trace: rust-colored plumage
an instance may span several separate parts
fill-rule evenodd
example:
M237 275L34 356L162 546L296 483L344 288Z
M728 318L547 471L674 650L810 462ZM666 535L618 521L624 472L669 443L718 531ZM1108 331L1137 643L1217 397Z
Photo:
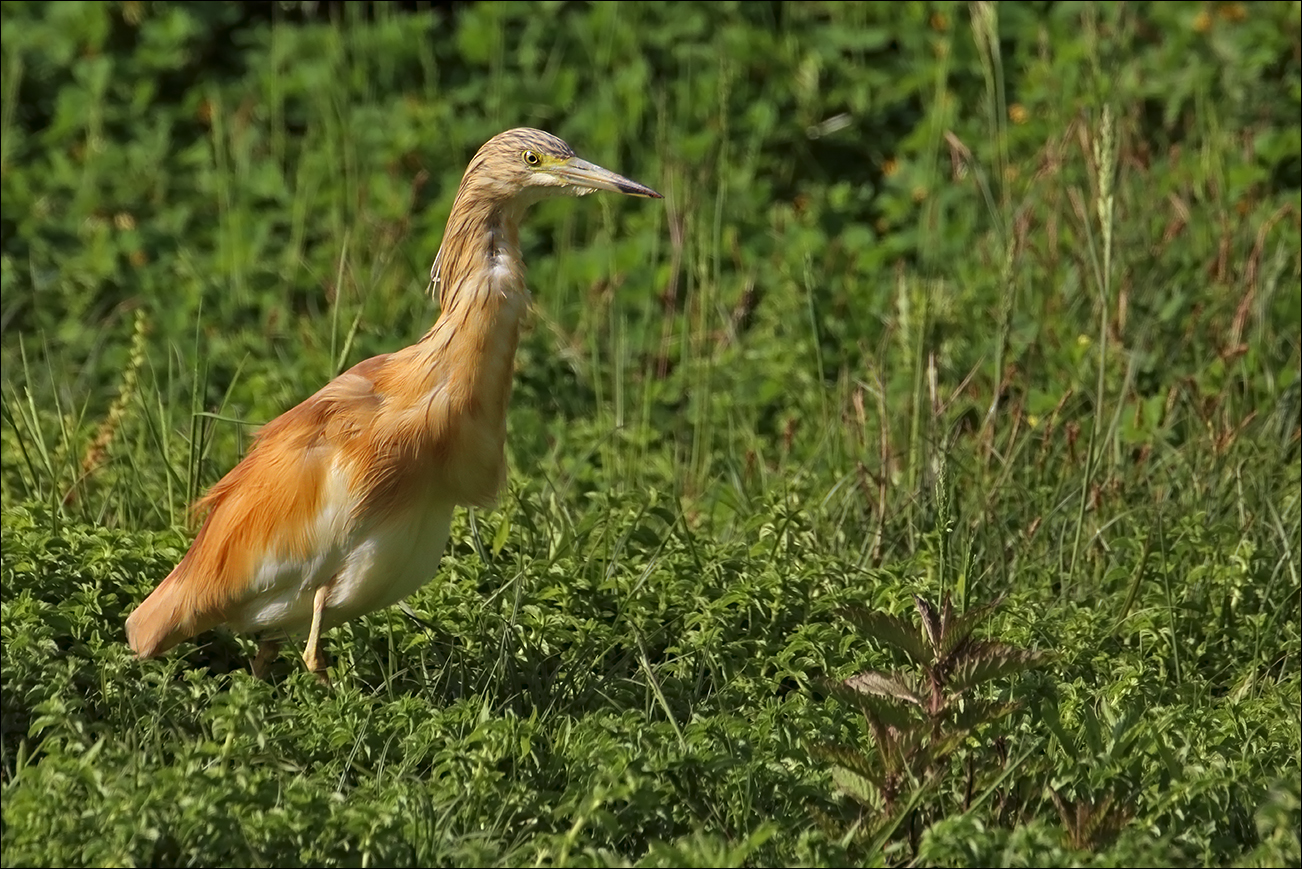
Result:
M321 631L406 598L435 575L455 506L491 506L505 480L506 415L519 330L529 302L518 245L518 224L529 204L549 194L611 190L629 195L660 198L655 191L582 160L559 137L524 127L499 134L479 149L463 177L431 275L442 309L432 329L416 344L359 363L261 429L249 454L196 504L207 516L187 555L126 621L129 645L141 657L153 657L218 624L265 637L253 669L262 672L274 656L279 637L308 633L304 660L323 679L327 664L319 646Z

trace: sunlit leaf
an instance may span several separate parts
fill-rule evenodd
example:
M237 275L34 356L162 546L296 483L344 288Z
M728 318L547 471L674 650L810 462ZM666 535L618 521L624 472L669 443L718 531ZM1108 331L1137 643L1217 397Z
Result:
M954 663L946 689L955 694L960 694L986 682L1017 674L1037 666L1049 658L1046 652L1021 649L993 641L972 641Z
M904 652L914 663L925 664L932 659L931 650L917 628L906 620L882 611L871 611L861 607L848 607L840 611L842 615L855 626L857 630L868 638L885 644Z

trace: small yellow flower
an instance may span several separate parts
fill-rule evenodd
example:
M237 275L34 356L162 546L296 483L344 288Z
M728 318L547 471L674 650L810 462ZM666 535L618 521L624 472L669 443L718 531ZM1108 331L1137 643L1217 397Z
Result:
M893 177L898 173L899 169L898 161L894 158L887 158L882 165L882 171L884 176L888 178Z
M1077 339L1077 345L1082 348L1090 346L1092 339L1087 334L1080 334Z
M1020 125L1026 123L1029 117L1029 112L1021 103L1015 103L1008 107L1008 114L1011 121L1015 124Z
M1198 13L1193 22L1193 29L1199 33L1205 33L1210 30L1212 22L1211 15L1205 10Z
M931 15L929 23L931 28L936 31L942 32L947 30L949 26L949 21L948 16L943 13L937 12Z
M1032 414L1027 415L1027 422L1029 426L1033 429L1038 428L1040 421L1038 415Z
M920 185L913 188L911 195L914 202L919 203L925 200L928 195L927 189L923 186Z

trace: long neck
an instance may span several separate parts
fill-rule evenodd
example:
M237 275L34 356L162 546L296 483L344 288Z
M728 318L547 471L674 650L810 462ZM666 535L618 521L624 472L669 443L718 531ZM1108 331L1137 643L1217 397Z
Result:
M524 279L524 268L519 249L518 222L523 206L482 196L468 179L463 185L453 206L435 266L441 312L434 325L420 343L436 363L451 390L477 412L505 421L519 331L530 300Z
M519 252L518 223L523 215L524 202L497 201L483 194L479 186L468 177L463 183L454 202L431 275L438 294L442 318L457 310L462 302L473 301L480 292L495 290L500 293L524 293L523 267ZM495 287L484 284L485 275L494 278ZM514 273L506 274L501 269L509 266Z

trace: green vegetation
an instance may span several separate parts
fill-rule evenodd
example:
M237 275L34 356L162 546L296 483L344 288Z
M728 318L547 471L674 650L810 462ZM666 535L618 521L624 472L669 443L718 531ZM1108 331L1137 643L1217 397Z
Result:
M0 260L3 702L0 789L4 865L1296 865L1302 858L1300 374L1302 367L1302 6L1289 3L478 3L412 13L383 5L7 2L0 6ZM423 289L466 160L494 132L524 123L555 131L591 159L665 192L663 204L599 197L537 206L522 235L537 310L521 345L511 424L512 481L499 510L459 515L439 577L407 603L332 632L333 688L323 688L288 654L262 683L247 673L252 641L216 632L144 664L126 649L122 621L189 545L186 505L239 459L251 432L353 362L416 341L437 313ZM963 679L915 632L950 601L961 634L979 624ZM909 673L932 673L927 704Z

